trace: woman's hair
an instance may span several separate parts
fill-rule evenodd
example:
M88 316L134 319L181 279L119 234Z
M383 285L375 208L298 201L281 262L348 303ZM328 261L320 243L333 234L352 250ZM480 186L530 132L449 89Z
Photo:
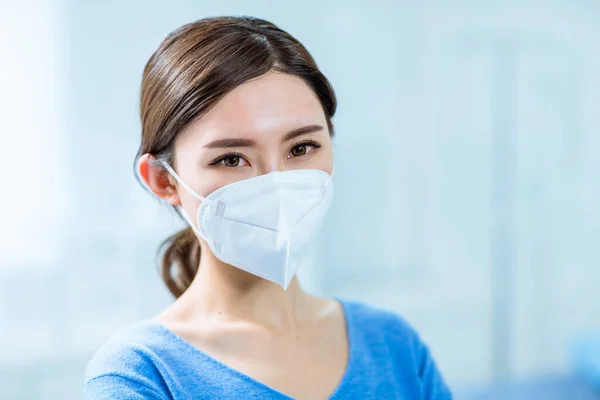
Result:
M304 80L314 91L323 107L330 133L333 134L331 119L336 111L336 99L334 91L326 77L321 73L312 57L302 44L289 34L268 21L250 17L213 17L199 20L181 27L168 35L146 64L142 77L140 112L142 128L142 138L137 158L146 153L153 155L153 162L159 163L164 161L174 166L173 146L178 135L188 124L206 113L228 93L243 83L272 71L294 75ZM171 293L177 298L189 287L197 271L200 260L200 243L191 228L187 228L166 239L160 247L163 251L160 267L160 274Z

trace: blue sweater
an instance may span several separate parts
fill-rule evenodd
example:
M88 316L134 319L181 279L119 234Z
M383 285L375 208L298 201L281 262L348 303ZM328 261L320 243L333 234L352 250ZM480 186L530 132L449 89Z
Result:
M120 399L124 400L145 399L269 399L283 400L289 397L221 363L195 347L160 324L152 321L144 321L118 332L97 352L88 365L85 392L85 399ZM440 400L451 399L452 395L441 377L427 348L407 323L395 314L357 303L342 302L346 318L349 346L349 358L345 373L330 399L433 399Z

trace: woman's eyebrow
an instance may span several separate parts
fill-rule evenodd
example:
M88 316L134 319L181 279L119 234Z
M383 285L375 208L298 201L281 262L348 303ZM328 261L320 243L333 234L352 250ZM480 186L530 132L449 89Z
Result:
M223 139L219 139L209 142L203 147L209 149L222 148L247 147L252 147L256 145L256 141L252 139L232 138L227 138ZM302 135L319 131L323 130L324 128L322 125L314 124L294 129L290 131L282 138L282 142L286 142L292 139Z
M316 124L312 124L314 125L310 125L295 129L289 132L282 138L282 142L286 142L292 139L302 135L319 131L323 130L324 128L323 126Z
M203 147L205 148L212 149L217 148L221 148L244 147L252 147L256 145L256 141L251 139L229 138L224 139L220 139L210 142Z

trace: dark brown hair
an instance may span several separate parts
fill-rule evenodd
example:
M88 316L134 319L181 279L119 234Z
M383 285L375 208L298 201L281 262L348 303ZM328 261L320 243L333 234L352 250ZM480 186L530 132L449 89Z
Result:
M168 35L146 64L142 79L140 112L142 128L142 138L137 157L147 153L151 154L156 162L166 161L173 166L173 148L176 137L187 125L207 112L226 94L243 83L272 71L290 74L300 77L313 89L322 105L330 130L333 135L331 120L336 110L336 99L334 91L328 80L319 70L314 60L302 44L289 34L268 21L250 17L214 17L199 20L181 27ZM179 297L190 285L197 271L200 260L200 243L190 227L167 238L159 250L163 250L160 273L169 290L175 297Z

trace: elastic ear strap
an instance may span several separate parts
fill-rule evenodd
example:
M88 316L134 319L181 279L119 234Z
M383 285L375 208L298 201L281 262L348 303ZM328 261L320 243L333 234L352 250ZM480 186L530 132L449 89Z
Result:
M190 227L199 237L203 237L199 231L194 225L183 208L184 207L179 207L180 212L183 216L183 217L186 221Z
M177 181L179 183L191 194L196 198L202 201L206 201L206 199L198 194L185 183L174 170L169 164L164 161L160 161L164 167Z

